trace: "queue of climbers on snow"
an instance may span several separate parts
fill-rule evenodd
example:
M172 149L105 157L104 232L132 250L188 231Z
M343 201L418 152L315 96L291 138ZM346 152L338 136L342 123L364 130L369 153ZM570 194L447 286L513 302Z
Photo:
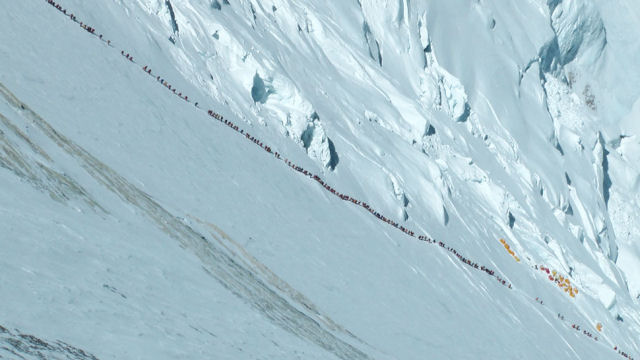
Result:
M598 337L596 336L594 337L592 333L587 331L588 330L584 330L583 329L582 334L590 338L592 338L596 341L598 341ZM575 324L572 324L571 328L577 331L580 331L580 326Z
M325 190L338 197L342 200L350 202L363 208L380 220L400 230L411 237L416 237L415 232L386 217L374 209L368 204L349 195L338 192L317 175L310 172L281 156L278 152L273 152L271 148L258 139L246 132L235 124L212 110L207 110L208 115L226 125L230 128L246 137L249 140L271 154L279 160L283 161L287 166L320 184ZM418 239L432 244L436 244L455 255L461 262L475 269L482 271L495 278L502 285L512 288L511 284L499 276L495 275L495 271L470 260L463 256L456 250L446 245L441 241L436 241L425 235L418 235Z
M339 192L334 189L318 176L306 170L283 157L261 141L248 133L232 122L212 110L207 110L208 115L226 125L266 151L271 154L277 159L282 161L294 170L314 180L332 194L345 201L350 202L363 208L380 220L400 230L409 236L416 238L415 232L386 217L366 203ZM441 241L437 241L425 235L418 235L416 239L441 247L454 255L463 263L473 268L484 272L493 277L501 284L511 289L511 284L497 275L495 271L470 260L463 256L456 250L448 246ZM68 14L67 10L52 0L45 1L78 24L85 30L110 46L112 41L104 39L102 34L96 35L96 29L78 20L73 13ZM567 279L556 275L555 270L552 277L548 268L540 266L540 270L544 271L549 275L549 279L555 282L573 297L578 293L577 288L572 288ZM164 78L156 75L155 80L185 101L190 102L189 98L170 85ZM633 360L633 357L614 346L615 350L623 357ZM131 62L136 63L131 55L122 50L121 55ZM146 64L142 69L145 73L153 77L153 72ZM584 329L582 334L598 341L598 339ZM580 326L573 324L572 328L579 331ZM501 239L504 246L509 251L509 246ZM564 321L564 316L558 313L558 318ZM536 297L536 301L542 305L543 301ZM512 256L519 261L516 255L510 251ZM199 109L198 101L193 104ZM602 328L600 324L598 331Z
M72 13L68 14L66 9L63 8L58 4L52 0L47 0L47 2L62 13L67 16L73 21L80 24L81 27L88 32L94 35L95 35L95 33L96 29L87 25L80 21L78 21L76 16ZM97 36L102 40L103 36L101 34Z
M280 154L272 151L271 147L265 144L219 114L211 110L206 111L210 116L223 123L266 151L274 155L278 160L282 160L290 167L296 171L316 181L329 192L343 200L348 201L365 209L379 220L384 222L392 226L410 236L422 241L433 244L437 244L453 254L463 263L475 269L482 271L495 278L500 284L511 288L511 284L501 277L496 275L495 271L470 260L463 256L457 251L447 246L442 241L436 241L425 235L420 235L416 236L415 232L407 228L388 218L374 209L368 204L345 194L340 193L334 189L318 176L313 174L285 158L282 158ZM75 22L79 23L83 29L87 30L90 34L95 35L95 28L89 26L78 21L74 14L68 15L66 10L52 0L46 0L49 4L53 6L64 14L68 16ZM156 75L155 80L185 101L190 102L188 96L184 95L160 76ZM133 57L127 52L121 50L120 54L131 62L135 63ZM153 77L154 75L151 69L148 65L144 65L142 69L145 73ZM110 46L112 41L103 39L103 37L100 33L99 39L105 42ZM197 101L194 105L199 108Z
M622 356L631 360L635 359L630 355L625 352L620 350L617 346L614 346L614 351L616 351Z
M48 4L52 5L55 8L68 17L73 21L77 23L85 30L91 34L98 37L102 41L111 47L111 41L104 39L103 34L96 34L96 29L78 20L76 16L72 13L67 14L67 10L52 0L46 0ZM163 79L158 76L155 78L170 91L184 100L190 102L187 95L183 96L181 92L177 91L177 89L173 87L167 82ZM125 53L125 51L121 49L121 55L131 62L135 63L134 59L129 53ZM143 67L143 71L149 75L153 76L151 69L146 65ZM197 101L194 105L198 107Z
M595 341L599 341L598 336L584 329L581 329L580 325L574 323L570 324L572 329L579 332L583 335ZM613 346L613 350L618 352L618 354L628 359L634 360L632 356L625 352L620 350L617 346ZM601 333L602 330L602 323L598 322L596 325L596 330ZM565 316L558 312L557 317L558 319L564 322L565 320ZM540 304L544 305L543 301L540 298L536 297L535 301Z
M348 201L365 209L379 220L384 222L392 226L410 236L431 244L436 244L450 252L455 256L463 263L475 269L482 271L495 278L502 285L512 289L511 284L501 277L496 275L495 271L470 260L463 256L456 250L446 245L441 241L436 241L425 235L420 235L416 236L415 232L407 228L388 218L381 213L377 211L368 204L345 194L340 193L329 185L317 175L313 174L283 157L277 152L273 152L271 148L258 139L238 127L238 126L212 110L206 111L210 116L223 123L249 140L275 156L278 160L282 160L290 167L296 171L316 181L329 192L343 200ZM188 96L184 95L180 92L163 78L157 74L154 79L185 101L190 102ZM47 0L47 2L55 7L67 16L66 10L52 0ZM79 22L83 28L95 36L95 29L80 22ZM123 50L121 50L121 55L131 62L135 62L132 56ZM141 68L145 73L153 77L154 74L149 66L146 65ZM73 21L78 22L76 16L71 13L70 17ZM105 41L102 35L98 35L100 40ZM111 45L110 40L106 40L107 44ZM194 106L198 107L197 101Z
M174 94L181 98L181 99L185 101L190 102L190 101L187 95L183 96L182 92L178 91L176 88L171 86L165 79L160 77L161 76L156 76L155 79L162 85ZM153 77L153 75L151 69L146 65L142 68L144 72ZM193 104L197 107L198 107L198 103Z

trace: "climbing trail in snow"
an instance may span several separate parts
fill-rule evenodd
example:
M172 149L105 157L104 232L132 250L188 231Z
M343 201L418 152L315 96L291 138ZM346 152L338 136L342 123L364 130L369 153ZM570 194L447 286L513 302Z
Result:
M463 263L472 268L486 273L494 278L503 286L512 289L512 285L490 268L480 265L476 262L472 261L441 241L437 241L426 235L418 235L413 231L386 217L366 203L356 199L349 195L338 192L317 175L310 172L292 162L269 146L247 132L215 111L208 109L207 114L212 118L227 126L267 152L277 159L283 162L289 167L299 173L315 181L327 191L341 199L361 207L369 212L379 220L401 231L407 235L420 241L439 246L455 256ZM194 102L175 88L161 76L154 74L150 66L146 65L140 69L182 100L193 104L199 111L205 111L198 102ZM100 40L108 46L113 47L112 41L107 39L101 34L96 34L96 29L78 20L77 17L52 0L45 0L52 6L78 24L86 31ZM365 354L347 344L338 342L343 347L339 356L342 357L350 353L357 358L368 358ZM131 63L138 64L129 53L122 49L119 53ZM634 359L631 355L621 350L616 346L612 346L623 358ZM144 193L142 203L151 202L152 207L159 206ZM590 332L583 330L582 334L598 342L598 336L594 337ZM153 213L153 217L165 218L165 210L161 209L161 215ZM580 332L580 326L573 322L571 328ZM184 230L169 229L184 235ZM543 301L536 297L536 302L544 306ZM564 317L558 312L558 318L564 322ZM510 252L514 259L519 260L516 255ZM324 347L326 343L320 340L320 345ZM508 246L504 242L503 244L509 252ZM128 195L120 194L127 199ZM552 277L552 281L560 282ZM188 232L194 232L189 227ZM542 272L547 268L541 267ZM123 179L117 179L122 183ZM148 204L135 204L139 205L150 205Z
M297 172L315 181L319 184L327 191L341 199L361 207L369 212L379 220L388 224L408 235L419 240L433 245L437 245L451 253L463 263L472 268L486 273L494 278L502 285L510 289L512 285L490 268L479 264L471 260L464 256L459 252L442 241L437 241L426 235L418 235L413 231L403 226L383 215L368 204L353 197L335 190L317 175L310 172L292 162L252 135L234 123L226 119L218 113L210 109L206 111L208 115L227 126L267 152ZM142 71L151 77L181 99L194 105L198 110L203 111L198 102L192 102L187 95L184 95L162 77L153 73L152 69L147 65L142 67ZM73 21L77 23L90 34L96 37L109 46L113 47L111 40L107 40L102 34L96 34L96 29L80 21L73 13L69 13L63 8L52 0L46 1L53 6ZM137 64L132 55L124 50L119 53L132 63Z

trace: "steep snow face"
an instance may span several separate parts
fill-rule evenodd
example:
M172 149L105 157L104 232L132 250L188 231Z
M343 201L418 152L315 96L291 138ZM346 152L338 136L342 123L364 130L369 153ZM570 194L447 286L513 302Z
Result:
M36 357L38 345L59 356L111 358L289 358L396 359L439 358L619 358L618 350L640 356L640 72L635 62L640 54L640 5L630 0L538 0L524 2L371 0L332 2L272 0L210 0L66 1L61 5L110 41L109 46L44 1L10 1L0 15L0 32L14 35L0 43L0 272L0 341L7 352ZM490 265L512 288L461 262L450 252L416 240L321 187L207 115L210 108L277 151L283 158L321 176L331 187L368 204L403 227L443 242L480 264ZM189 97L190 103L172 94L162 80ZM135 63L120 55L121 50L134 56ZM139 69L145 65L153 69L153 77Z

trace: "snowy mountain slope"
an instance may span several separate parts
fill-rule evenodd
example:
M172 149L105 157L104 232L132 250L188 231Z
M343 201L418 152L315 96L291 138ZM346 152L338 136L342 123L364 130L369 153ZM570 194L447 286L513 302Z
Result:
M600 4L574 1L501 6L463 1L416 3L356 2L329 6L281 2L196 3L172 0L173 23L166 2L84 4L73 0L63 4L114 42L109 49L44 2L11 3L3 19L3 33L17 34L0 45L3 64L0 82L56 130L40 125L8 95L2 100L3 162L3 270L3 324L50 339L59 339L102 357L347 358L472 358L503 357L614 358L613 344L637 354L638 315L637 310L637 178L634 74L621 74L619 69L635 52L610 9L602 10ZM489 264L515 286L511 292L438 248L419 243L352 206L333 197L166 90L138 69L146 64L191 98L215 109L344 192L373 205L389 217L446 242L480 263ZM529 266L542 263L569 276L581 291L573 300ZM593 329L597 321L605 325L598 343L571 330L571 321ZM523 261L517 264L497 240L504 236ZM131 52L139 65L133 65L118 54L121 48ZM633 11L626 11L624 21L633 28Z

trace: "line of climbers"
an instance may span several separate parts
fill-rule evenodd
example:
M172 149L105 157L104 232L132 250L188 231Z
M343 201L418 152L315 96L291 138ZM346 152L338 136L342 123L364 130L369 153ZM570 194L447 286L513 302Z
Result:
M207 110L208 115L219 121L244 136L255 144L259 146L279 160L283 161L290 167L296 171L316 181L328 191L343 200L350 202L363 208L380 220L400 230L409 236L416 238L415 232L386 217L374 209L369 205L348 195L340 193L334 189L318 176L306 170L283 157L277 152L272 151L271 147L265 144L219 114L211 110ZM493 277L501 284L511 289L511 284L497 275L495 275L495 271L484 266L480 266L463 256L456 250L448 246L441 241L437 241L425 235L417 235L418 240L432 244L436 244L455 255L461 262L473 268L484 272ZM82 28L110 46L112 41L104 39L102 34L96 36L95 32L95 28L89 26L78 20L74 14L67 14L67 11L58 4L52 0L45 0L51 5L75 22L80 24ZM185 101L191 102L186 95L184 96L163 79L159 76L155 76L157 81ZM626 358L633 360L631 356L614 346L614 350ZM141 69L148 75L153 76L151 69L146 65ZM135 62L130 54L126 53L122 50L121 55L126 57L130 62ZM584 331L583 335L593 337L590 333ZM549 273L548 268L541 267L540 269ZM543 305L543 301L536 298L536 301ZM564 320L564 316L558 314L558 317ZM574 325L574 329L579 330L579 326ZM199 109L198 102L195 102L195 106ZM550 276L550 280L555 280ZM504 247L509 250L507 246ZM577 295L577 288L575 292Z
M226 125L235 131L243 135L250 141L259 146L279 160L283 161L287 166L320 184L327 191L345 201L350 202L365 209L378 219L400 230L410 236L416 238L415 232L386 217L366 203L355 198L349 195L338 192L317 175L310 172L292 162L286 158L283 158L278 152L273 152L271 148L258 139L249 134L232 122L212 110L207 110L208 115ZM455 255L461 262L475 269L482 271L495 278L500 284L512 289L511 284L499 276L495 274L495 271L470 260L463 256L456 250L448 246L441 241L436 241L425 235L417 235L418 240L433 244L436 244Z
M77 20L77 18L73 13L67 14L67 10L63 8L52 0L47 0L47 4L48 3L57 9L62 13L67 16L73 21L80 24L81 27L85 30L91 34L95 35L95 31L96 29L83 23L83 22ZM97 36L102 40L103 39L103 35L101 34ZM110 41L108 41L108 44L110 44Z
M155 79L162 85L174 94L181 98L183 100L187 102L191 102L186 94L183 96L182 92L178 91L175 87L173 87L163 78L159 76L156 76ZM149 65L145 65L142 69L144 72L153 77L153 74L151 70L148 66ZM194 106L198 107L198 102L194 102Z
M348 195L338 192L323 181L320 177L309 172L287 160L281 158L280 154L276 152L274 155L277 159L282 160L289 166L298 172L315 180L328 191L342 199L353 203L364 208L380 220L400 230L411 237L416 237L415 232L386 217L366 203L355 199ZM477 264L459 254L457 251L448 247L443 242L438 242L425 235L416 236L419 240L434 244L438 243L442 247L453 253L461 261L467 265L485 272L491 276L494 276L501 284L511 288L511 284L507 283L507 281L495 275L495 271ZM272 153L271 148L241 129L236 125L209 109L208 114L227 125L270 153ZM160 76L155 76L157 81L184 100L190 102L187 95L184 96L174 88ZM66 10L52 0L47 0L47 2L55 7L66 15ZM121 55L125 57L128 61L134 62L133 57L128 53L121 49ZM148 75L153 76L151 69L146 65L141 69ZM95 35L95 29L79 22L84 29L90 29L90 33ZM71 20L78 22L76 17L72 15ZM104 41L102 35L98 37ZM198 104L196 101L195 105L197 108ZM107 41L109 45L111 41Z
M593 335L589 332L587 330L583 330L582 334L590 338L592 338L596 341L598 341L598 337L597 336L593 337ZM573 323L571 327L577 331L580 331L580 326Z
M67 14L67 10L63 8L58 4L52 0L46 0L48 3L57 9L62 13L67 16L73 21L77 23L85 30L91 34L98 37L102 41L111 46L111 40L105 40L102 34L96 35L96 29L78 20L76 16L73 13ZM187 95L184 96L163 79L158 76L156 78L157 82L158 81L168 89L185 101L190 102ZM125 53L125 51L121 49L121 55L131 62L135 63L134 59L129 53ZM143 67L143 71L149 75L153 76L151 69L146 65ZM197 101L194 105L198 107Z
M618 346L614 345L613 349L618 352L618 354L626 358L633 360L634 358L626 352L619 350ZM581 334L595 341L599 341L598 336L595 336L590 332L586 330L582 330ZM571 326L572 329L580 332L581 328L579 324L572 323ZM601 332L602 330L602 324L597 322L596 327L596 331ZM564 322L566 317L560 313L557 314L558 319ZM544 305L543 301L540 298L536 297L535 301L540 304Z
M630 355L625 352L620 350L617 346L614 346L614 350L619 352L617 353L620 354L622 356L631 360L635 359Z

